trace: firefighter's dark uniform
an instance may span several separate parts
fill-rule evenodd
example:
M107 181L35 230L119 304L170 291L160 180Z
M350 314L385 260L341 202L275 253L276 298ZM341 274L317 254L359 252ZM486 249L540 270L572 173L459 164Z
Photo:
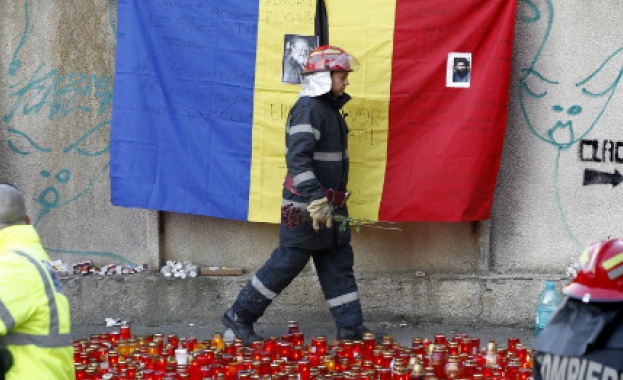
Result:
M294 223L282 214L279 247L275 249L270 258L240 292L233 306L237 315L249 322L254 322L261 317L268 306L291 282L304 268L311 256L326 300L338 327L352 326L364 323L357 286L353 270L354 256L350 243L351 233L347 225L342 228L336 222L332 228L322 228L318 233L313 230L311 222ZM347 137L348 129L340 110L350 100L350 96L334 97L329 93L317 97L301 96L290 112L286 127L286 159L288 172L283 191L282 210L296 209L303 213L309 203L327 196L334 208L333 215L347 216L348 212L344 200L348 180L349 166Z
M605 303L583 303L582 301L569 298L554 315L544 330L540 333L535 342L536 353L534 359L533 380L575 379L580 380L586 379L605 380L623 379L623 303L619 302Z

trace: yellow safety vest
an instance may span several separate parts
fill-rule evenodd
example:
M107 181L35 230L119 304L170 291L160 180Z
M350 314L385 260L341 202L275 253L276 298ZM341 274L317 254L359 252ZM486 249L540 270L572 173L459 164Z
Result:
M6 380L56 380L75 379L75 369L73 361L73 348L70 335L71 323L69 301L62 291L60 283L47 255L41 245L39 237L33 226L27 225L15 225L0 230L0 345L7 347L13 355L13 366L6 375Z

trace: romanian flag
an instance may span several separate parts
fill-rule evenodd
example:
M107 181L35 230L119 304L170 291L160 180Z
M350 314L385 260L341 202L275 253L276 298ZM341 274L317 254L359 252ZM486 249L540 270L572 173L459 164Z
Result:
M346 106L351 164L349 209L353 218L388 221L468 221L489 219L505 133L516 6L517 0L325 0L294 0L148 1L118 0L118 32L110 151L111 194L114 205L261 222L279 222L282 189L285 173L285 122L289 110L296 100L301 85L282 82L288 36L304 36L341 47L357 58L361 66L350 75L347 91L353 98Z

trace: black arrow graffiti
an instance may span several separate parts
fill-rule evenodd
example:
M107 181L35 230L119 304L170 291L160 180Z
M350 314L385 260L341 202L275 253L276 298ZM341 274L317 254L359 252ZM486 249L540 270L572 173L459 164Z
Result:
M604 172L590 169L585 169L584 174L583 186L601 184L611 184L613 188L623 181L623 175L620 174L618 170L615 169L613 173Z

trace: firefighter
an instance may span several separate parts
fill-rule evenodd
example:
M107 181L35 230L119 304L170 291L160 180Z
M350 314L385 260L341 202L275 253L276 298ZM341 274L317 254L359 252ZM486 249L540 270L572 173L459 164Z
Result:
M287 173L282 194L282 215L279 246L239 293L231 308L226 310L221 322L248 345L254 341L263 339L255 331L253 326L271 303L305 267L310 258L313 260L324 296L337 326L337 340L361 339L367 330L363 325L364 320L353 268L354 256L350 242L351 234L348 225L339 225L332 220L337 216L347 217L349 160L347 146L348 128L341 110L351 97L344 91L349 83L349 73L353 71L356 60L340 47L323 45L310 52L303 73L302 87L297 101L288 115L285 132Z
M7 184L0 184L0 356L0 369L7 380L42 379L58 380L75 379L75 372L73 360L73 348L70 336L70 307L67 297L63 294L58 276L41 244L38 235L26 213L25 201L20 190L14 186Z
M589 379L602 380L623 378L623 240L616 238L595 242L583 252L574 279L562 290L567 298L535 341L536 354L534 360L533 374L534 380L575 379Z

